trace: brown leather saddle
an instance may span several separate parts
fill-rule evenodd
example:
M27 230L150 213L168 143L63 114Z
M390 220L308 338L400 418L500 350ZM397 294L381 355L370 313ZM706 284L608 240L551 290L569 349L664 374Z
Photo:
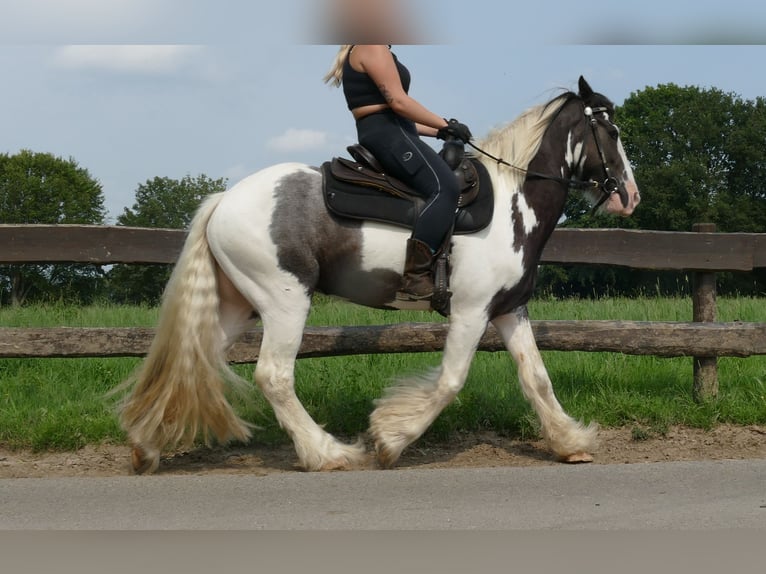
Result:
M398 179L386 174L371 152L358 143L346 148L355 161L344 158L336 157L322 164L324 201L329 211L340 217L377 221L412 229L420 212L424 208L427 199ZM454 171L462 190L453 233L464 234L474 233L486 227L491 220L494 203L491 181L486 168L475 158L466 155Z

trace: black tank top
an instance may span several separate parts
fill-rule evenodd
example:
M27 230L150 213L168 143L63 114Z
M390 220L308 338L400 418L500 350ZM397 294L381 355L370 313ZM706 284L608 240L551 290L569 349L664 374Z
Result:
M342 81L344 94L348 105L349 110L368 105L379 104L388 104L375 83L369 75L365 73L356 71L350 64L350 51L343 65L343 77ZM410 85L411 78L409 70L402 64L398 60L395 54L392 54L397 67L402 85L406 93L408 93Z

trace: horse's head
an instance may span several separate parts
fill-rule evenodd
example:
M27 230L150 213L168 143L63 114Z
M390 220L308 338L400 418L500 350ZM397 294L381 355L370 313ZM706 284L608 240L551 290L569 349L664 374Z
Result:
M589 125L588 131L592 137L585 138L580 167L580 179L594 183L586 192L594 205L604 212L624 216L630 216L641 200L630 164L621 142L619 128L613 123L614 113L614 105L607 97L593 91L581 75L579 81L579 94L584 106L583 112Z

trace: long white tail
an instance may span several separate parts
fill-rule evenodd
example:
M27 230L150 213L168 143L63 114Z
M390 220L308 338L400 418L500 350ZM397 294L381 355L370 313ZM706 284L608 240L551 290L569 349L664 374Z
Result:
M133 449L132 463L137 472L152 472L157 468L162 448L179 445L188 448L201 433L207 441L211 431L221 443L230 439L247 440L250 436L250 427L235 414L225 395L227 382L243 383L230 369L226 360L226 342L219 315L220 299L217 282L217 265L211 253L206 236L207 223L222 197L221 193L211 196L201 205L191 225L187 239L164 293L157 332L145 361L127 383L134 388L121 407L120 419Z

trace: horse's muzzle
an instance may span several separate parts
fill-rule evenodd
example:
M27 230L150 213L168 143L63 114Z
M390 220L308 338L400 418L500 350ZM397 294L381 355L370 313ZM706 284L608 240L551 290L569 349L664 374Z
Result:
M604 208L607 213L618 215L625 217L630 216L641 201L640 193L635 182L631 180L622 182L622 188L620 192L613 193L606 202Z

